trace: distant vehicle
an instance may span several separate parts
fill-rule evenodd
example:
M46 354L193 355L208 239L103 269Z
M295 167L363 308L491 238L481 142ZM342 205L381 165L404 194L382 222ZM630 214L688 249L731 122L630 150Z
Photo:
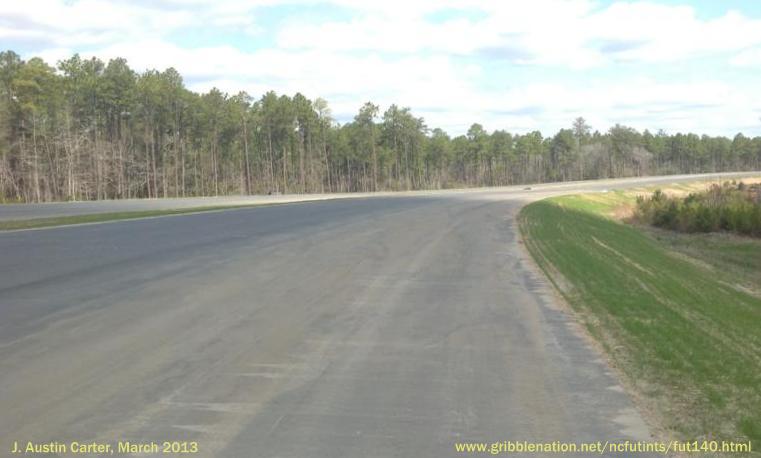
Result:
M532 190L532 188L530 187L527 187L523 188L523 190Z

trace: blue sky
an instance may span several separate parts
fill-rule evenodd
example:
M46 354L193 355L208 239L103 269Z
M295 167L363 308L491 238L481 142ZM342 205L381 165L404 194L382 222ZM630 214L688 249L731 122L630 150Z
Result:
M513 132L539 130L548 135L582 115L601 132L617 122L643 130L690 131L715 135L761 134L761 2L753 0L694 1L666 0L637 1L565 0L504 1L462 0L377 1L373 0L219 0L211 3L200 0L30 0L0 3L0 38L4 48L14 49L24 57L41 56L51 64L74 53L104 58L125 57L136 70L177 68L191 89L203 92L215 86L232 94L244 90L257 97L267 90L327 99L338 122L349 121L364 102L373 101L384 109L392 103L408 106L431 127L441 127L453 134L463 133L472 122L480 122L488 129L506 129Z

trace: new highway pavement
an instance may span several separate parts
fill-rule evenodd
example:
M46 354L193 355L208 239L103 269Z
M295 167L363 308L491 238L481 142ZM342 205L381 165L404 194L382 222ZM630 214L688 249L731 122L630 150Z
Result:
M97 224L0 233L0 456L8 455L15 444L130 443L197 442L198 456L245 457L454 457L457 442L649 440L649 430L599 353L589 344L521 247L515 217L524 202L551 194L608 189L688 179L681 177L539 186L531 190L518 188L342 199ZM15 206L14 214L44 215L48 206Z

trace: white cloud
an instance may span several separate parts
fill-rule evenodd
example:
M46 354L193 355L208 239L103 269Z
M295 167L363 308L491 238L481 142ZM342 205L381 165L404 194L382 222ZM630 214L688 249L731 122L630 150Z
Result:
M356 8L362 14L349 21L336 21L319 24L293 22L278 33L278 44L283 48L328 50L336 52L371 49L376 51L416 53L424 51L466 54L486 50L517 63L554 65L584 68L622 61L662 62L680 60L722 52L739 50L751 45L761 44L761 20L751 19L732 11L718 18L707 20L698 19L693 7L664 5L648 2L616 3L604 9L596 9L594 3L587 0L539 0L522 3L519 8L512 2L483 2L449 0L443 7L441 3L422 2L410 11L395 3L377 2L388 7L372 6ZM480 10L486 15L480 19L456 19L438 23L424 22L424 15L445 7Z
M626 61L663 62L676 61L740 50L748 46L761 43L761 20L747 18L736 12L731 11L720 17L709 20L699 20L693 8L685 6L668 6L642 2L615 4L602 12L587 19L592 40L600 40L612 46L609 52L614 59ZM615 49L616 45L621 45L620 49Z
M730 61L733 66L740 67L761 67L761 48L754 48L750 49L747 49L735 55Z
M720 57L739 67L761 65L761 21L733 11L712 19L700 19L693 7L642 1L615 3L604 8L592 0L539 0L518 3L487 0L425 0L421 1L329 0L331 4L351 10L350 19L316 22L305 17L290 18L277 30L257 21L257 6L283 4L272 0L221 0L211 3L198 0L127 1L105 2L93 0L31 0L0 3L0 38L6 43L21 43L51 63L75 53L103 58L125 57L136 70L175 67L193 90L205 91L215 86L231 93L244 89L256 97L268 90L327 98L337 116L348 120L367 99L387 107L391 102L409 106L431 126L443 127L453 133L463 133L472 122L480 122L490 129L505 128L514 131L540 130L547 133L568 125L574 116L585 116L600 130L618 121L639 128L729 133L742 129L760 133L758 110L761 104L757 88L715 78L709 73L676 80L666 72L648 71L656 66L674 70L670 63ZM270 33L275 46L246 52L233 44L190 48L170 41L170 34L180 30L189 33L202 27L207 33L236 31L245 34ZM448 9L478 12L441 21L428 21L429 15ZM513 82L510 65L530 70L532 77ZM485 83L499 81L511 83L510 89L497 91ZM317 0L290 0L290 5L317 4ZM618 64L626 62L627 74ZM555 77L567 71L568 78Z
M355 12L351 20L314 23L305 18L292 21L276 32L278 47L288 49L311 49L333 52L368 50L376 52L469 54L482 52L518 63L565 66L585 68L621 61L666 62L731 51L737 52L761 43L761 21L730 11L723 16L709 20L699 19L693 7L645 2L620 2L601 9L592 0L537 0L520 4L482 0L428 0L411 2L362 0L327 0ZM43 42L52 47L76 47L112 44L129 40L163 36L183 27L217 28L224 31L234 28L254 33L262 29L255 21L257 7L278 4L273 1L220 0L216 2L203 2L199 0L168 0L156 2L105 2L94 0L67 2L60 0L29 0L21 2L2 2L0 8L0 37L7 40ZM425 20L428 14L447 9L481 12L480 17L455 19L434 23ZM290 4L317 4L316 0L290 0Z
M244 9L239 2L223 2L200 5L183 4L184 8L163 8L159 2L128 2L88 0L67 1L61 0L25 0L0 2L0 39L25 43L38 43L43 46L80 48L105 45L152 37L160 37L181 28L213 25L221 27L237 26L252 27L253 21L248 13L249 7Z

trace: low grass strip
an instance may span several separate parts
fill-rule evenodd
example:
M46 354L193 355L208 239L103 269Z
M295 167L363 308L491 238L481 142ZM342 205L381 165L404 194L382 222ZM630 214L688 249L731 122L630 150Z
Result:
M756 450L761 447L761 299L719 280L710 268L669 250L669 245L640 228L618 222L607 216L615 205L629 198L612 193L607 195L561 197L537 202L525 207L519 216L521 231L530 253L576 312L593 337L598 340L625 377L628 385L636 390L666 435L682 440L751 440Z
M14 220L0 221L0 231L31 229L60 226L95 223L113 221L145 218L163 216L176 215L243 208L249 208L266 205L277 205L275 204L256 204L252 205L210 206L175 209L101 213L41 218L18 220Z

